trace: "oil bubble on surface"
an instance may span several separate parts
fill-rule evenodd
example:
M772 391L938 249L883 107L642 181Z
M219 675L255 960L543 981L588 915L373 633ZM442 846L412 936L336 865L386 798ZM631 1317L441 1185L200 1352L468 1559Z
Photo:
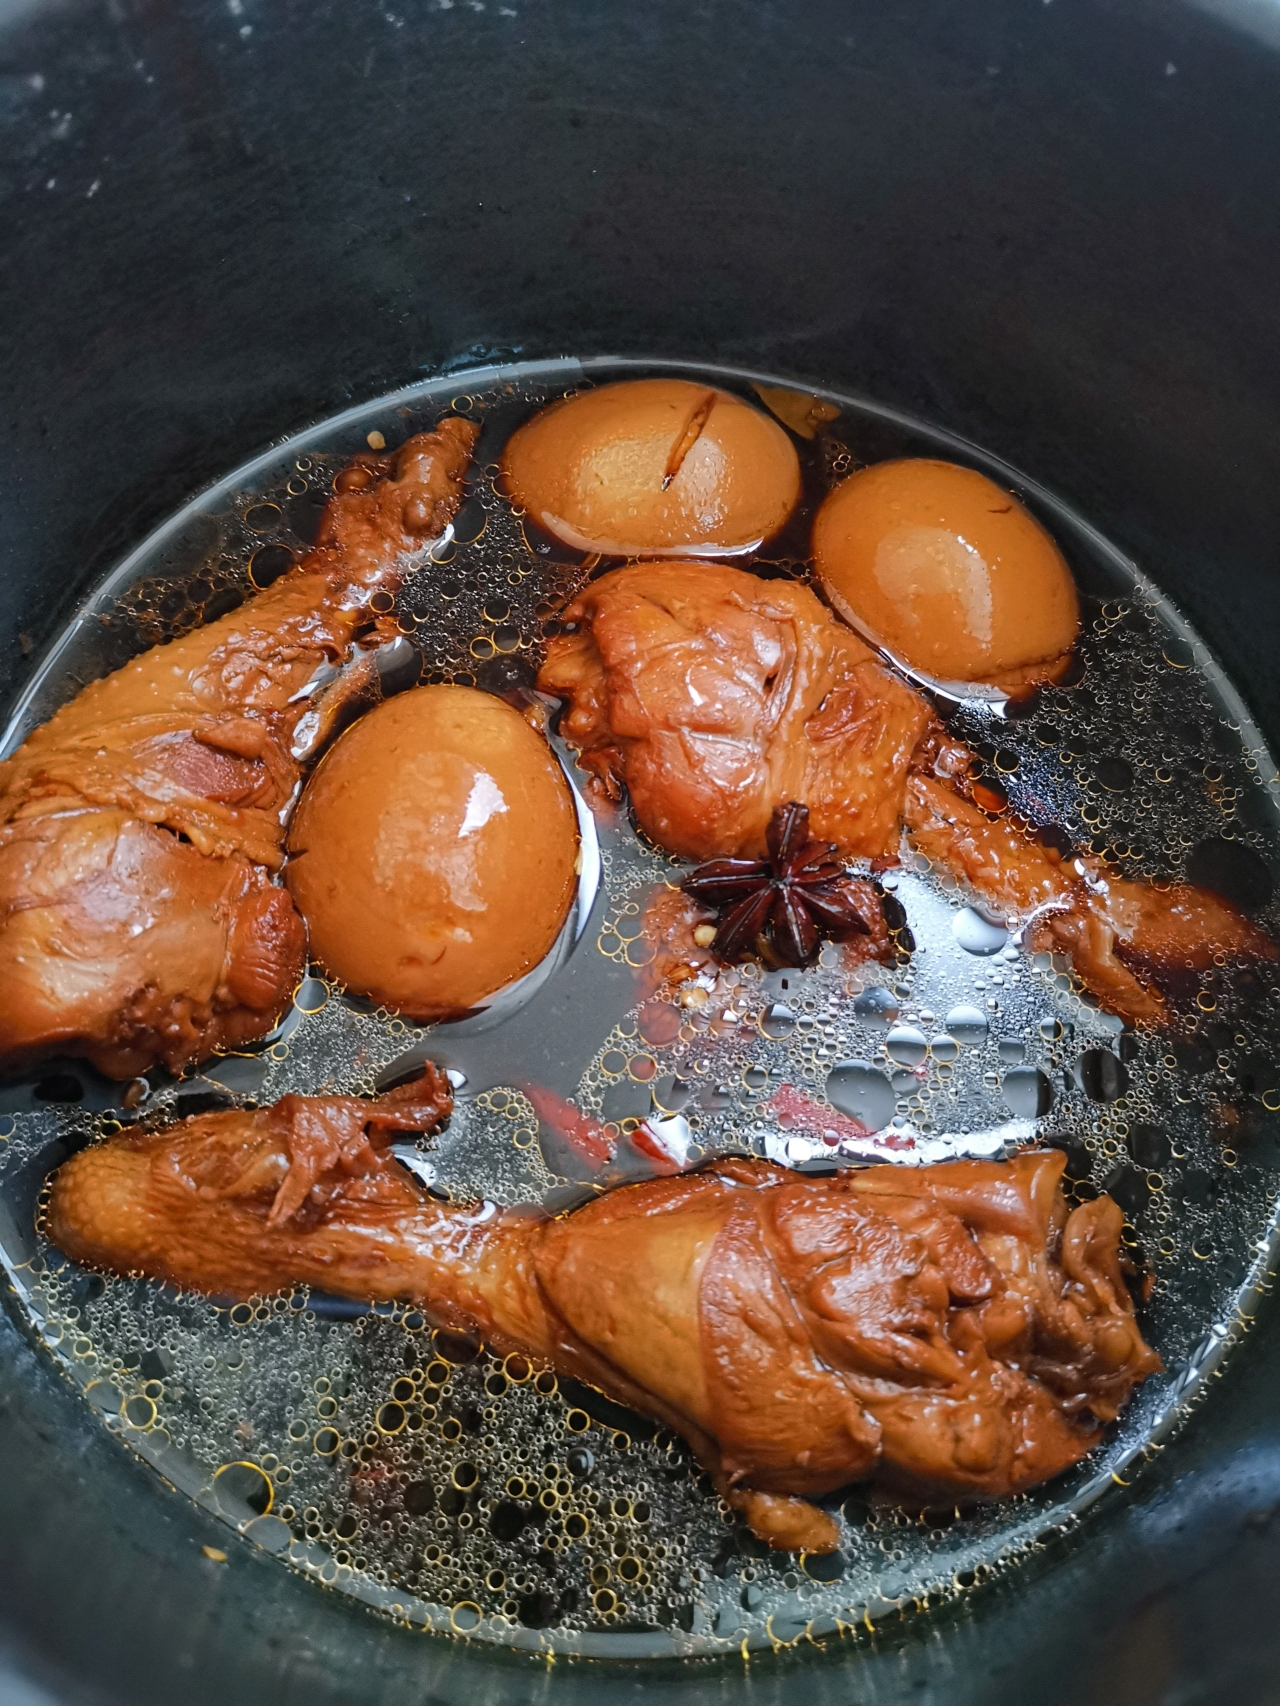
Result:
M854 1002L854 1015L868 1028L886 1029L897 1018L899 1010L895 997L883 988L873 986L857 996Z
M1017 1067L1005 1074L1002 1086L1003 1097L1011 1113L1017 1118L1036 1119L1048 1113L1052 1104L1052 1086L1050 1080L1042 1070L1028 1067Z
M894 1091L884 1073L865 1061L851 1061L836 1065L826 1080L826 1096L835 1108L865 1124L869 1131L878 1131L888 1124L893 1116L895 1105Z
M885 1043L885 1049L890 1059L904 1066L915 1067L923 1063L928 1053L929 1045L924 1033L915 1026L894 1026L889 1033Z
M975 956L987 956L995 954L1005 947L1008 940L1008 930L1003 924L992 919L975 906L964 906L956 913L952 925L953 935L961 947Z
M761 1019L761 1030L770 1038L780 1038L788 1035L795 1029L796 1017L789 1007L782 1003L771 1003L765 1010Z
M1240 965L1212 965L1166 1031L1129 1032L1085 996L1063 957L1025 951L1016 932L903 847L903 865L882 875L902 949L895 964L848 970L830 950L805 972L711 967L675 1006L653 1003L645 907L674 866L616 819L600 822L601 890L578 947L536 997L489 1026L418 1027L309 973L277 1031L258 1048L212 1060L179 1084L162 1073L114 1086L78 1062L56 1062L0 1091L0 1243L19 1312L108 1430L251 1545L397 1621L449 1637L542 1651L635 1658L771 1647L852 1631L970 1591L1066 1531L1188 1413L1269 1280L1280 1191L1280 1027L1272 982ZM1002 1504L926 1513L856 1491L839 1506L840 1550L826 1560L768 1552L719 1501L680 1440L594 1390L437 1326L414 1305L366 1305L298 1288L230 1306L147 1283L88 1274L66 1261L35 1230L43 1178L71 1150L128 1124L325 1088L363 1094L399 1081L428 1057L450 1070L456 1112L438 1139L396 1149L425 1189L450 1198L566 1211L595 1194L599 1181L526 1094L538 1084L609 1135L619 1179L641 1175L654 1134L690 1164L729 1151L807 1168L1002 1155L1033 1137L1061 1149L1074 1198L1109 1189L1123 1208L1133 1269L1146 1275L1145 1329L1166 1363L1088 1460L1058 1482ZM19 708L8 742L57 708L73 674L86 681L271 585L308 546L336 471L374 432L389 444L455 408L484 426L478 474L456 523L394 601L403 639L381 663L387 693L420 677L518 694L532 686L545 637L595 565L540 538L496 488L496 459L505 435L536 407L584 383L637 370L565 362L430 382L314 429L231 475L141 549L94 594ZM1214 887L1280 936L1272 873L1280 868L1272 761L1234 693L1157 590L1071 514L1029 486L1029 500L1068 550L1081 581L1085 623L1075 670L994 726L990 708L958 705L947 718L996 770L1010 807L1064 857L1077 850L1131 877ZM833 394L800 451L812 500L855 465L889 453L983 460L944 436ZM806 550L801 534L783 550L769 572L794 573ZM754 375L704 375L745 392Z
M947 1032L956 1042L972 1046L980 1043L985 1039L988 1029L987 1015L972 1003L960 1003L947 1013L945 1021Z

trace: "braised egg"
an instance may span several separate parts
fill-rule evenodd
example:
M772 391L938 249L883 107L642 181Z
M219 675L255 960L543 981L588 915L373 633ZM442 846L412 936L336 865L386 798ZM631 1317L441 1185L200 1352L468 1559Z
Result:
M730 555L753 550L780 529L797 504L801 486L799 462L792 440L776 421L732 393L677 378L624 381L579 393L545 408L512 435L503 453L502 468L508 496L540 527L576 549L613 556Z
M834 608L912 668L939 680L989 684L1014 694L1062 675L1079 629L1079 603L1071 571L1051 536L1012 494L975 470L935 459L905 459L878 463L856 472L834 489L821 506L812 531L817 579Z
M344 734L320 763L302 795L290 833L286 883L309 929L312 956L348 989L421 1019L467 1010L535 967L551 950L575 894L579 829L570 788L548 744L515 709L482 690L435 684L405 692L372 710Z

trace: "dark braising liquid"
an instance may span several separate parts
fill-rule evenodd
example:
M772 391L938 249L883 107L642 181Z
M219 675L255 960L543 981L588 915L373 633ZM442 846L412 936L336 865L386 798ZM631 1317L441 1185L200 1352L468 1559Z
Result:
M640 1032L635 1014L654 947L641 926L645 899L673 870L620 818L600 826L601 883L575 947L536 993L463 1024L421 1030L310 975L273 1038L177 1084L157 1074L128 1093L71 1062L0 1090L0 1242L27 1323L120 1439L233 1528L294 1566L406 1623L536 1650L625 1655L709 1652L858 1630L914 1604L964 1592L1057 1534L1179 1420L1235 1334L1273 1260L1280 1177L1280 1097L1275 996L1265 977L1211 969L1178 1026L1162 1033L1128 1033L1084 995L1064 962L1027 955L950 883L917 861L889 876L916 948L894 967L845 972L830 950L808 973L732 969L690 991L663 1041ZM681 1120L694 1157L732 1148L812 1167L822 1147L777 1123L771 1101L782 1086L915 1140L916 1158L1003 1154L1033 1134L1066 1149L1075 1193L1109 1189L1126 1211L1135 1262L1153 1277L1143 1328L1166 1362L1090 1460L1039 1492L964 1513L914 1512L856 1490L844 1502L841 1552L809 1560L766 1552L720 1503L680 1440L589 1391L440 1331L407 1307L364 1308L297 1291L233 1306L78 1271L34 1231L42 1179L70 1149L121 1125L297 1091L366 1091L393 1081L428 1053L462 1081L452 1124L424 1157L449 1195L568 1206L586 1193L579 1165L540 1123L520 1085L543 1084L625 1133L647 1117ZM948 716L1018 812L1148 880L1184 876L1219 887L1280 937L1269 872L1280 856L1274 763L1232 689L1155 586L1065 509L966 446L867 404L830 394L831 416L801 448L804 510L766 550L767 574L803 577L811 512L833 481L861 463L912 453L970 462L1015 485L1066 551L1084 596L1084 630L1072 682L1043 691L1011 717L971 706ZM319 427L229 477L133 554L73 623L17 715L10 745L86 681L140 649L223 612L277 575L310 540L336 469L373 432L393 446L452 407L483 422L472 493L449 539L407 583L389 688L420 678L507 692L532 685L548 625L589 571L578 556L524 526L494 485L503 438L540 404L580 385L661 368L565 362L426 384ZM752 397L751 375L704 375Z

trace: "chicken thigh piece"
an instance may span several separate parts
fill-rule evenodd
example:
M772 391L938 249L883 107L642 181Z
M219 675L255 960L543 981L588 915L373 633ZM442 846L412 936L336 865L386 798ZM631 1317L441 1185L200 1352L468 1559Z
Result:
M836 843L846 856L879 856L897 846L903 792L912 755L935 719L927 703L885 670L863 642L836 621L807 588L790 581L767 581L733 567L689 562L641 562L591 581L562 614L566 631L551 640L537 683L542 690L569 700L560 731L580 751L580 760L614 795L625 784L637 821L657 844L688 859L764 856L768 823L776 807L794 799L808 805L812 835Z
M538 686L568 701L559 726L586 768L615 796L625 787L640 827L660 846L694 860L762 856L770 814L790 800L808 805L813 835L834 843L841 858L896 856L904 826L913 845L1026 930L1029 946L1067 954L1081 980L1108 1009L1134 1022L1163 1023L1170 1013L1161 986L1173 989L1212 962L1215 952L1274 959L1275 944L1225 900L1188 884L1165 890L1117 878L1091 855L1061 862L1010 821L993 819L966 795L969 750L949 737L925 700L893 674L801 584L763 579L727 565L643 562L614 571L588 584L564 611L564 631L551 640Z
M395 1130L432 1128L449 1108L447 1082L430 1066L422 1079L377 1100L290 1096L269 1109L201 1114L169 1129L115 1136L78 1154L55 1174L46 1210L48 1235L74 1260L118 1272L140 1272L188 1289L247 1297L299 1281L359 1300L410 1300L447 1325L479 1331L497 1352L521 1351L678 1430L757 1534L781 1549L831 1550L838 1527L812 1500L873 1475L920 1501L1003 1496L1046 1480L1082 1457L1160 1359L1142 1340L1118 1263L1122 1211L1105 1195L1071 1210L1062 1196L1060 1152L1027 1152L1008 1163L956 1162L909 1170L886 1166L813 1179L756 1160L726 1159L699 1172L622 1187L563 1217L439 1201L424 1194L385 1149Z
M274 876L282 865L285 821L305 763L323 736L326 718L312 688L319 672L348 658L354 641L377 624L371 598L398 590L415 553L440 534L456 511L478 428L452 416L385 457L361 456L338 475L313 549L279 580L230 615L147 652L83 691L0 765L0 1070L21 1068L51 1053L81 1054L110 1076L129 1077L162 1062L176 1072L220 1047L239 1045L270 1031L298 978L305 946L302 922Z

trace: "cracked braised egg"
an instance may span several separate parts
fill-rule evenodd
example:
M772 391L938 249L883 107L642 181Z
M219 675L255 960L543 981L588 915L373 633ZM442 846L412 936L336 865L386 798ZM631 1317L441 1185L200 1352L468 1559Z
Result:
M545 957L563 926L575 892L579 832L570 787L546 742L511 706L477 689L437 684L407 691L372 710L345 733L319 765L301 797L289 836L288 887L309 929L312 956L349 989L416 1018L467 1010L532 969Z
M785 430L763 412L728 392L676 378L627 381L581 392L545 408L512 435L503 454L502 469L507 492L538 526L576 549L612 556L725 556L752 550L780 529L799 501L801 483L798 455Z
M818 581L833 606L852 623L912 667L940 680L989 684L1014 694L1062 675L1079 629L1079 604L1071 571L1052 537L1013 495L976 470L932 459L904 459L873 464L844 480L823 502L813 528L813 552Z

